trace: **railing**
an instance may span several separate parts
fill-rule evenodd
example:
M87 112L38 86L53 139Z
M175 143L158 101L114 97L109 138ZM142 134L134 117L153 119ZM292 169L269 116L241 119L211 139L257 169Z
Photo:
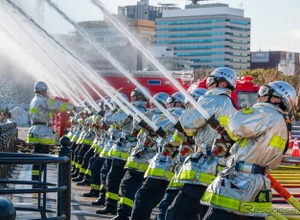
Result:
M18 135L17 128L17 124L15 123L6 123L4 124L0 124L0 152L17 152L17 139ZM9 172L11 169L11 165L9 164L0 164L0 179L6 178L9 173Z
M8 125L0 125L0 131L8 131L1 134L0 151L0 165L4 167L7 166L6 171L1 172L0 183L2 185L12 184L25 185L38 185L38 188L27 188L23 189L9 188L0 188L0 194L21 194L38 193L38 203L37 208L33 207L15 207L16 210L41 212L41 219L65 219L70 220L71 216L71 167L71 151L69 147L70 141L67 137L60 138L60 142L61 146L58 152L58 156L39 154L34 154L12 153L12 149L16 150L16 140L17 138L16 125L6 124ZM43 170L43 176L41 180L35 181L8 179L7 176L10 166L17 164L40 164L40 175ZM53 210L49 210L46 205L47 201L46 193L57 192L57 202L56 213L57 217L47 218L46 212L56 212ZM58 164L58 175L57 184L47 182L47 164ZM12 129L5 129L9 127Z

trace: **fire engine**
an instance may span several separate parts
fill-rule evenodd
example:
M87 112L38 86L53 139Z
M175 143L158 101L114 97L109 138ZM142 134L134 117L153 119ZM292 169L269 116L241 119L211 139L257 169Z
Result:
M257 102L257 97L258 97L257 93L259 89L259 86L254 84L253 81L254 78L251 76L241 76L237 82L236 89L231 93L231 97L233 101L236 105L238 109L250 107L251 106ZM190 86L187 91L189 91L195 88L206 88L206 79L202 79L204 80L199 80L195 83Z
M232 99L239 109L251 106L257 101L257 92L260 86L254 85L252 76L242 76L237 82L236 90L232 94ZM158 92L165 92L171 95L173 93L178 91L169 80L164 77L156 72L139 72L135 74L135 79L143 86L149 89L152 96ZM125 93L129 97L132 90L137 87L126 77L116 74L111 74L102 76L103 79L113 87L120 92ZM190 73L181 74L173 72L172 74L182 87L189 91L195 87L206 88L206 80L199 80L195 83L193 83L190 87L186 82L192 81L193 75ZM53 119L52 124L53 129L59 136L59 137L63 135L66 129L70 126L69 122L69 117L67 113L57 113ZM92 97L96 100L100 98L95 94L96 93L91 92ZM56 99L63 101L67 101L66 99L58 98Z

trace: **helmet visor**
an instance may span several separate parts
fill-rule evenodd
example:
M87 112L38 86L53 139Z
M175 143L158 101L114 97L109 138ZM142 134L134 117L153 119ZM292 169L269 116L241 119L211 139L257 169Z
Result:
M263 96L275 96L279 98L282 98L282 95L273 90L272 88L266 85L262 85L264 86L261 86L258 92L258 94L260 97Z
M216 78L213 76L209 76L206 80L206 86L209 87L213 84L216 83Z
M171 103L175 102L175 99L171 96L167 98L167 104L171 104Z

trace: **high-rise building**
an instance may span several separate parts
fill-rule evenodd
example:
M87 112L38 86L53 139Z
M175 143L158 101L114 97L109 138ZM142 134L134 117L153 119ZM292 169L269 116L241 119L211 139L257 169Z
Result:
M158 18L162 18L162 11L168 9L168 10L173 9L179 9L173 4L161 4L161 6L153 6L149 5L149 0L142 0L138 2L137 1L137 5L133 5L123 6L125 7L119 6L118 9L118 15L125 18L129 20L131 19L136 20L147 20L154 21Z
M196 0L192 5L187 6L182 10L164 10L162 18L156 18L156 36L155 41L157 45L163 45L173 47L177 57L189 59L194 62L192 65L194 69L209 69L224 66L232 68L238 72L242 70L250 68L250 18L245 18L243 9L232 8L225 4L218 3L210 4L198 4Z
M300 73L300 54L298 53L282 51L259 51L257 52L251 52L251 62L250 69L254 69L261 68L266 69L270 68L274 68L278 70L283 72L286 75L299 75Z

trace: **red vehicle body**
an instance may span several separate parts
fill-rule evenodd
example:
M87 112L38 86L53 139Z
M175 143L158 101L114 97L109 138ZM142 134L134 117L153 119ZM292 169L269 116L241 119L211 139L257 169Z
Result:
M257 91L259 90L259 86L253 84L253 77L249 76L243 76L237 83L236 90L232 94L232 99L236 104L238 108L243 108L251 106L256 103L257 97ZM150 90L151 96L159 92L165 92L170 95L178 91L168 79L152 72L153 73L149 73L141 72L140 74L136 74L135 79L143 86ZM129 97L132 90L137 87L126 77L118 75L107 75L101 77L113 87L120 92L125 93ZM55 132L62 136L65 130L70 127L69 116L67 113L57 113L53 119L53 123L52 126ZM200 80L190 86L182 82L181 78L175 78L180 84L184 88L188 91L195 87L206 88L206 80ZM92 97L96 100L99 99L98 94L91 92ZM67 99L59 98L55 99L67 102Z
M255 85L253 82L253 77L251 76L243 76L237 81L236 90L232 92L231 96L233 101L239 109L249 107L256 103L257 99L257 93L259 89L259 86ZM205 80L200 80L197 82L191 85L188 90L189 91L194 88L206 88L206 80L204 79Z

